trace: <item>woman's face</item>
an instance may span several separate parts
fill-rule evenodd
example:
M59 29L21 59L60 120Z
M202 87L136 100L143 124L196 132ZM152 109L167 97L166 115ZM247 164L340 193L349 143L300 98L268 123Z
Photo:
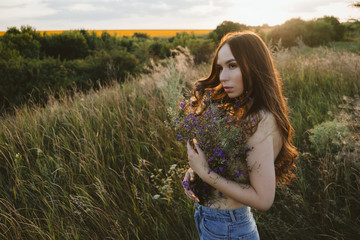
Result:
M239 66L234 57L228 44L224 44L220 49L218 53L217 66L219 70L219 79L221 83L224 90L230 98L234 98L239 97L243 93L244 89L242 74Z

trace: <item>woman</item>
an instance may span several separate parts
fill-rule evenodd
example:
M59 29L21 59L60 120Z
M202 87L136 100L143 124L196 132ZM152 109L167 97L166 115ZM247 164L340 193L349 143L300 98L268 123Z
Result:
M196 144L187 142L188 158L190 167L184 176L184 181L194 181L195 173L206 183L215 188L221 195L213 205L199 205L197 196L189 188L185 188L185 192L188 197L196 202L195 220L199 234L200 239L259 239L256 225L249 208L265 211L270 208L274 201L276 182L286 184L292 177L291 169L297 156L296 148L292 144L292 135L293 131L287 116L287 109L282 93L280 79L275 69L271 55L267 47L257 34L250 32L240 32L236 33L230 33L223 37L216 51L213 61L210 75L206 78L197 82L192 104L195 109L204 107L201 103L205 98L206 92L211 91L213 98L220 99L230 104L241 103L245 111L241 119L252 124L247 143L253 149L248 153L247 162L248 166L251 170L249 174L249 184L238 183L225 178L210 169L204 153Z

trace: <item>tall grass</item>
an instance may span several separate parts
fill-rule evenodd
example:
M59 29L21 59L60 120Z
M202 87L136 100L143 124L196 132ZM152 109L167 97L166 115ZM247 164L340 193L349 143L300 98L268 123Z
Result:
M333 114L337 112L339 104L343 103L342 95L353 96L360 93L360 55L345 51L343 52L334 51L330 49L321 47L315 49L304 47L303 49L297 48L282 51L275 54L275 59L278 70L283 79L283 86L290 108L291 122L296 130L295 144L301 148L305 132L316 125L333 118Z
M15 116L5 116L1 119L0 132L0 239L197 239L193 216L193 205L183 194L181 182L186 164L186 149L177 142L172 130L166 127L168 99L182 94L191 81L207 74L209 66L194 67L188 57L182 60L178 58L154 69L153 74L101 89L86 95L79 94L74 97L51 101L45 108L25 106L17 110ZM296 171L297 179L290 185L278 189L274 205L269 212L263 213L255 211L262 239L349 239L360 235L359 202L360 197L358 140L355 136L359 133L358 118L354 117L358 112L356 97L359 92L360 81L359 73L360 55L343 52L337 52L321 48L314 51L296 49L276 53L275 60L284 82L284 88L291 111L291 120L296 132L295 142L301 153ZM348 129L340 140L351 139L351 144L321 142L316 140L333 125L324 124L335 120L342 125L337 129ZM343 99L343 95L354 98ZM344 112L340 114L340 103Z
M45 108L32 108L26 107L19 109L14 117L9 116L2 119L0 130L1 180L1 211L0 238L17 239L168 239L192 239L195 233L191 218L192 204L184 199L181 187L182 168L185 150L176 142L171 130L167 129L164 122L167 118L163 97L163 91L158 85L165 81L186 76L172 66L168 69L164 68L162 74L136 79L85 95L80 94L71 99L63 99L59 102L55 100ZM174 177L166 194L156 200L152 197L157 194L170 176ZM170 171L170 164L177 164L178 174Z
M360 141L359 115L360 103L359 95L360 79L360 56L355 53L334 51L327 48L305 49L296 48L276 53L275 60L279 71L283 79L285 94L288 98L288 104L290 108L291 122L295 130L295 144L301 154L297 162L296 173L297 177L290 186L278 188L275 203L269 212L265 213L256 212L262 237L266 239L357 239L360 235L360 172L359 159ZM350 99L343 96L351 96L356 99Z

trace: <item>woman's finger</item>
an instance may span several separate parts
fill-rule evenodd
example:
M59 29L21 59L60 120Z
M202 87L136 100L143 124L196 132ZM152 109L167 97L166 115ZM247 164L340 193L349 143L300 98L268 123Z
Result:
M190 170L186 171L185 176L184 175L183 181L185 181L191 179L191 173L188 171Z
M190 150L192 150L191 146L189 141L187 141L187 148L188 152Z
M185 188L185 193L189 199L193 200L194 201L199 202L199 200L196 196L193 191L189 190L186 190Z
M194 201L199 202L199 200L196 196L192 190L190 190L190 185L189 187L190 181L194 181L194 172L190 167L186 172L183 181L183 186L186 196L190 199Z
M190 168L188 172L190 177L190 181L194 181L195 180L194 177L195 179L195 174L193 170Z

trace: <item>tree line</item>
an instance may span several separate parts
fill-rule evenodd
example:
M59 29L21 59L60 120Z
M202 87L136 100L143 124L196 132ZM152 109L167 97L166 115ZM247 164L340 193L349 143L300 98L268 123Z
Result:
M264 25L260 27L253 27L230 21L224 21L207 35L198 36L184 32L170 38L152 38L143 33L136 33L130 37L120 37L104 32L99 36L94 32L83 30L66 31L60 34L49 35L45 33L42 35L30 26L23 26L19 29L12 27L8 29L4 35L0 37L0 111L3 112L12 108L30 102L43 104L47 102L49 94L55 95L65 93L70 93L75 90L84 92L107 84L112 81L123 81L129 76L134 76L147 72L152 63L172 56L172 50L179 46L187 47L194 56L195 65L210 61L216 45L225 34L232 31L252 30L258 33L266 42L284 47L290 47L298 45L300 41L309 46L313 47L327 44L333 41L340 41L358 38L360 30L360 21L340 23L336 17L325 17L309 21L299 19L292 19L279 26L271 27Z

